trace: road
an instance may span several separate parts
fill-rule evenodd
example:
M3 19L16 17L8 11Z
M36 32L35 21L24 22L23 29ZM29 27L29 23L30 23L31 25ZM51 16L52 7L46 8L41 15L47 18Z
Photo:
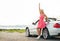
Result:
M60 41L60 36L56 38L53 38L45 40L42 38L38 40L36 38L36 36L27 37L26 38L25 33L20 33L16 32L12 33L6 32L0 32L0 41L56 41Z

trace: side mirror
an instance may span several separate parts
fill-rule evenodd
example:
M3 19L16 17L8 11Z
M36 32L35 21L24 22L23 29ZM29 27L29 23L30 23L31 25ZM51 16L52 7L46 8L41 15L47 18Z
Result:
M35 25L34 21L32 24Z

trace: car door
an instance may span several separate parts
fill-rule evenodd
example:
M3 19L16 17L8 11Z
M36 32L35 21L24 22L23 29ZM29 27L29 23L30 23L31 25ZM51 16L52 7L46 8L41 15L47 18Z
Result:
M28 28L30 28L30 32L33 34L37 34L37 30L36 32L38 22L36 21L34 22L32 22L31 26Z

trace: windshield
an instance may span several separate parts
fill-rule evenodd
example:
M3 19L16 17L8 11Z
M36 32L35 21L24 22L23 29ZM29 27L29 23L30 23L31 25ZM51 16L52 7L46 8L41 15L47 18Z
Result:
M54 18L48 18L48 20L52 21L56 21L58 19Z

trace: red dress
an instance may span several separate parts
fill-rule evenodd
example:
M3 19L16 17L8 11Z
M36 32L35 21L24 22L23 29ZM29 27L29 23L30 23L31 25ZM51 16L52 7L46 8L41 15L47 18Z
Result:
M38 24L38 27L36 28L45 28L46 24L44 20L44 14L41 14L40 17Z

